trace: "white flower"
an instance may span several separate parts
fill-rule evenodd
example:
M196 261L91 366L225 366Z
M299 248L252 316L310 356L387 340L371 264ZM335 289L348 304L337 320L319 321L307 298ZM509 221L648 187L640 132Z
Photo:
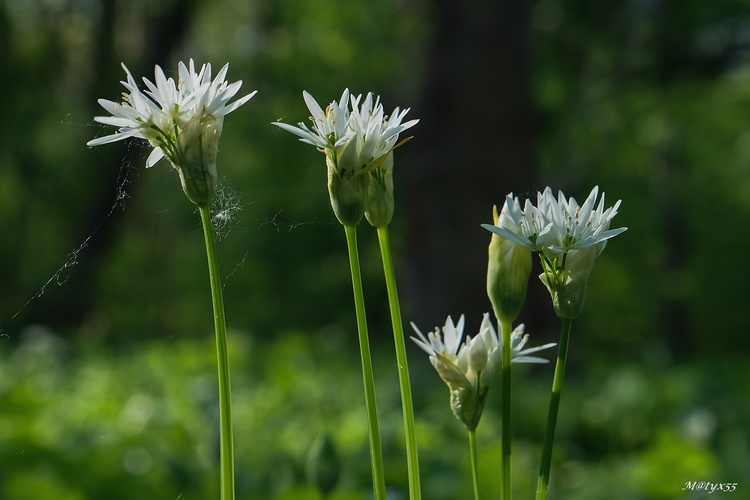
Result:
M303 98L311 114L312 128L308 127L305 123L299 122L297 127L278 121L273 124L300 137L300 141L315 146L321 150L339 151L354 137L355 133L348 126L350 112L348 107L349 95L349 89L345 89L339 101L334 100L324 111L314 98L307 91L303 91Z
M302 122L295 126L278 121L273 124L300 137L300 141L315 146L322 151L333 156L337 170L341 175L347 178L361 173L395 147L398 136L401 132L415 125L418 120L401 123L410 109L401 111L397 106L390 117L386 117L379 97L370 92L361 105L362 95L352 96L349 89L345 89L340 99L331 102L324 111L312 95L304 90L303 98L311 114L312 128Z
M436 327L434 332L429 332L426 339L425 337L414 323L410 324L420 338L411 337L414 342L421 348L430 355L431 363L436 364L433 360L435 355L441 355L454 364L459 365L463 367L462 372L469 366L464 352L459 362L459 353L462 349L461 342L465 321L464 315L460 315L457 327L450 316L447 319L442 331Z
M606 240L624 232L627 228L609 229L611 221L617 213L621 200L617 201L614 206L604 210L604 192L595 211L594 206L598 193L598 186L595 186L589 195L583 205L579 206L574 197L568 200L560 190L556 200L548 186L543 192L537 192L537 205L532 204L530 200L526 201L523 210L517 198L513 198L512 193L506 196L499 222L495 225L483 224L486 229L533 251L540 251L563 254L571 250L579 250L600 244L599 251L603 250Z
M492 324L490 315L485 313L479 332L474 338L468 337L461 343L464 325L464 315L455 325L449 315L441 331L437 328L425 336L414 323L410 324L418 336L411 339L430 356L430 361L451 392L451 407L455 415L470 429L475 428L481 416L487 392L496 372L500 368L502 359L502 342ZM524 349L529 336L524 333L524 325L518 325L511 334L511 361L518 363L547 363L546 359L528 355L552 347L555 343Z
M551 294L556 312L560 318L573 319L579 315L582 308L588 279L597 257L605 248L607 240L624 232L627 228L610 229L611 222L617 213L621 200L605 210L605 197L603 192L597 205L599 189L596 185L581 206L573 197L569 199L560 191L556 199L549 187L538 193L536 207L528 199L522 211L517 198L513 198L512 193L507 196L499 221L494 225L483 224L483 227L508 240L539 253L543 271L540 278Z
M571 250L580 250L597 245L599 254L603 249L607 240L623 232L628 228L609 229L611 221L617 213L621 200L617 201L614 206L604 210L605 196L603 192L596 209L594 209L599 188L595 186L583 204L579 206L575 198L566 199L565 195L560 191L555 202L550 188L546 189L544 195L547 206L545 212L551 223L550 233L547 239L547 248L555 253L564 254Z
M546 237L551 230L552 224L545 212L532 204L530 200L526 200L523 210L518 198L511 193L506 196L499 218L494 225L488 224L481 224L484 228L508 240L525 247L532 251L542 251L545 247ZM546 207L542 194L538 193L540 207Z
M358 163L364 166L368 166L378 159L382 158L393 150L401 132L417 124L419 120L412 120L405 123L401 123L410 109L400 110L397 106L389 117L385 116L383 107L379 96L375 97L373 93L369 93L359 108L359 103L361 96L351 97L351 114L349 122L349 129L355 133L356 141L356 155Z
M119 103L99 98L99 104L112 116L98 116L93 119L99 123L119 127L117 133L88 141L87 146L96 146L134 137L148 140L154 149L147 159L146 166L151 167L165 156L179 169L177 146L179 136L183 129L192 119L210 115L216 122L219 135L222 129L224 116L245 103L255 95L255 91L229 104L242 85L241 81L229 83L225 80L228 69L228 63L223 67L212 81L211 76L211 64L204 64L197 73L192 58L187 66L181 61L178 66L179 82L166 77L160 66L155 66L155 83L143 78L147 90L141 91L127 67L121 64L126 73L126 81L121 82L128 92L123 94L123 102Z
M311 114L311 127L301 122L294 126L277 121L273 124L300 137L300 141L313 145L326 155L329 195L335 215L342 224L349 226L357 226L368 207L368 191L370 183L370 172L381 170L378 180L382 180L383 194L392 193L387 167L393 165L387 161L391 152L401 144L396 144L400 132L416 124L418 120L402 123L409 109L401 111L397 107L390 117L385 116L380 99L369 93L361 104L362 95L351 96L347 88L338 101L333 101L324 110L306 90L302 95ZM387 200L374 200L373 206L379 207L378 222L389 220L393 204Z

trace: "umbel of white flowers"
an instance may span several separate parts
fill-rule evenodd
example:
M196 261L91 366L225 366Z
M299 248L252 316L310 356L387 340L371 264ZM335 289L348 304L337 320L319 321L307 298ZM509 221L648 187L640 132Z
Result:
M389 117L385 115L379 96L368 93L361 105L362 95L354 96L346 88L339 101L332 101L324 111L310 93L303 91L303 98L311 114L312 128L301 122L296 126L276 121L272 123L300 137L300 141L315 146L326 155L329 196L335 215L342 224L355 227L365 214L370 223L377 227L390 223L393 212L392 151L410 139L404 140L397 144L399 133L417 124L418 120L402 122L409 109L401 110L397 107Z
M255 95L255 91L229 104L242 85L241 81L229 83L225 80L229 64L224 65L212 81L211 64L204 64L197 73L192 58L187 66L182 61L178 65L179 81L167 77L159 65L155 66L155 83L143 77L147 90L141 91L127 67L122 64L128 80L121 82L128 92L123 94L123 101L119 103L99 98L98 103L112 116L98 116L93 119L99 123L119 127L116 133L88 141L87 146L96 146L133 137L147 140L153 149L146 162L146 167L150 167L166 156L178 173L185 194L195 205L205 205L214 197L217 185L217 171L216 162L219 140L223 127L224 117L245 103Z
M625 227L609 229L611 221L617 213L621 200L617 201L614 206L604 209L604 192L595 208L599 190L594 187L582 206L573 198L567 199L561 191L556 199L549 187L538 193L536 206L527 199L522 209L518 198L512 194L507 195L499 218L494 225L486 224L481 225L502 239L539 253L543 271L539 277L550 293L555 311L560 318L575 319L582 310L588 280L597 256L604 250L607 240L626 231Z
M465 322L463 314L456 325L448 316L442 330L438 328L424 336L414 323L410 324L418 336L411 339L430 356L430 361L450 390L450 404L452 412L467 429L472 430L476 428L480 420L486 400L487 393L496 372L500 369L502 360L502 341L495 330L490 319L490 315L485 313L479 332L474 338L468 336L461 342ZM511 343L512 363L547 363L549 360L528 355L557 345L551 342L542 346L523 349L528 339L528 334L524 334L524 325L520 324L510 335Z

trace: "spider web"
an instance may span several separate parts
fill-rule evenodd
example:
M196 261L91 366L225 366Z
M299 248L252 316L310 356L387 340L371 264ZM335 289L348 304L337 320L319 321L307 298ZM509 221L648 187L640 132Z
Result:
M129 160L124 159L121 164L116 182L115 193L113 204L104 216L79 245L68 253L62 264L40 288L7 320L12 323L31 303L40 298L52 288L61 286L65 284L73 271L74 267L78 265L81 253L86 249L93 238L119 208L124 211L128 197L127 188L131 182L131 178L135 169ZM0 338L9 340L9 335L0 327ZM128 147L129 151L134 146L129 143Z
M42 285L36 292L31 295L6 323L12 322L34 302L42 297L52 289L65 285L91 241L117 210L126 210L126 202L129 198L128 189L132 182L133 176L137 176L138 166L134 166L130 158L134 156L140 159L135 161L140 165L150 149L150 145L138 139L125 141L127 152L121 162L115 186L112 205L106 213L80 244L70 251L65 257L62 263ZM241 197L228 180L222 179L218 187L216 195L211 204L211 226L218 241L226 238L239 222L239 215L247 205L241 202ZM278 210L273 216L260 219L258 228L273 227L278 234L283 231L289 232L302 226L314 224L335 224L335 218L328 221L283 221L282 210ZM245 263L249 253L245 252L244 257L224 276L224 287L230 277L236 273ZM0 319L0 340L9 340L9 335L4 330ZM91 127L104 127L97 123L90 122L85 125ZM73 125L73 122L63 120L61 124Z

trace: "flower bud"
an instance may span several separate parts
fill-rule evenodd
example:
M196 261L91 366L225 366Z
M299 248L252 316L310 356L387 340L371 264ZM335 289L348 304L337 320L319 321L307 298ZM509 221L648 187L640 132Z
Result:
M481 335L477 335L467 346L468 352L469 369L476 374L482 372L487 368L488 362L488 349Z
M489 388L493 381L496 371L496 367L501 365L501 353L499 349L492 353L488 356L488 360L487 367L481 372L480 376L480 380L478 382L479 387L484 388Z
M334 156L335 152L326 150L326 161L328 176L328 185L330 200L334 213L342 225L349 226L356 226L361 221L367 206L367 199L368 185L370 180L368 174L361 174L347 175L347 170L338 168Z
M527 290L528 281L532 266L531 253L529 249L504 238L493 232L488 251L487 292L497 317L502 321L515 321L525 301ZM498 217L497 208L493 207L493 223L498 226Z
M453 413L463 424L469 430L475 430L480 420L487 397L482 397L472 388L459 387L450 389L450 406Z
M175 159L177 163L173 165L178 172L183 189L187 197L194 203L200 206L208 204L214 197L217 186L217 157L219 140L221 133L220 126L215 117L208 113L204 109L202 113L198 113L185 124L176 140L175 148L176 150Z
M369 223L376 228L386 226L391 222L394 210L394 201L393 192L394 188L392 175L393 163L393 154L390 152L381 165L370 173L371 177L368 188L368 192L367 209L365 215Z
M480 420L486 399L487 387L479 387L476 383L472 383L456 365L440 354L434 354L430 359L433 365L443 381L448 385L450 393L450 406L453 413L464 425L469 430L475 429ZM487 357L485 352L485 363Z
M579 250L571 250L563 257L557 257L557 261L562 258L564 262L564 268L556 275L547 269L540 276L541 280L549 290L555 311L558 317L571 320L576 318L581 312L584 302L588 280L597 256L601 251L597 245Z
M338 481L341 467L341 464L333 442L328 435L324 434L317 437L312 446L308 455L307 468L306 470L308 481L312 484L326 497L335 487Z

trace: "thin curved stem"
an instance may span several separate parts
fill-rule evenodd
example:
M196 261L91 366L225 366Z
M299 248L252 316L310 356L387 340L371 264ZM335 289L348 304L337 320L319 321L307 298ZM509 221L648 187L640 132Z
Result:
M384 270L395 344L405 432L409 484L410 500L421 500L421 493L415 423L409 374L403 328L403 324L401 314L387 226L379 226L377 230Z
M541 462L536 494L536 500L546 500L550 474L553 444L564 376L568 347L568 343L572 324L572 320L562 318L561 332L558 355L553 380L546 430L543 446Z
M478 462L476 439L476 433L475 429L471 429L473 430L468 430L470 449L471 461L472 477L472 481L474 493L474 499L479 500L479 485Z
M220 446L220 488L222 500L234 500L235 496L233 438L231 406L230 370L229 364L226 326L221 282L216 255L214 237L211 222L210 211L207 205L199 205L199 211L205 240L211 289L216 341L219 394Z
M501 477L502 481L501 500L511 500L511 417L511 335L512 321L501 320L500 323L502 340L501 395L502 400L501 441Z
M369 440L374 494L375 500L386 500L386 494L382 454L371 357L360 268L356 234L356 226L344 225L349 256L353 288L363 375L366 407L369 432Z

